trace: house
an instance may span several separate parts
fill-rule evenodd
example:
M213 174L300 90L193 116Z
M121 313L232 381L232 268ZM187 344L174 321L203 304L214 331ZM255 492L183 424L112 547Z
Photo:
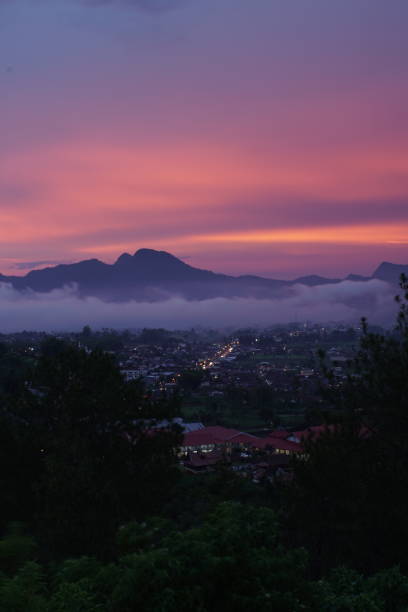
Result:
M258 439L253 443L253 447L257 450L269 450L275 454L290 455L303 453L303 448L301 444L287 439L281 435L281 431L278 436L274 436L275 432L271 432L267 437ZM287 437L289 432L284 432Z
M232 448L246 448L252 445L257 439L256 437L234 429L230 429L219 426L210 426L199 430L186 433L180 450L182 454L191 453L208 453L216 450L223 449L230 454Z
M316 439L325 432L335 430L335 425L321 425L310 427L301 431L290 432L283 430L276 430L269 433L266 437L260 438L250 434L219 426L205 427L195 431L186 431L180 451L182 455L197 454L203 455L221 450L230 456L233 450L256 451L266 451L270 455L287 456L285 457L296 456L304 457L305 455L303 443L310 439Z

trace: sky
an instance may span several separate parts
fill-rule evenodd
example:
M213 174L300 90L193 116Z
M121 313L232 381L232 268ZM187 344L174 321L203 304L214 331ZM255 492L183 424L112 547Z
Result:
M169 251L194 266L238 275L250 273L277 278L290 278L311 273L339 277L351 272L370 275L382 260L408 264L408 6L407 0L0 0L0 273L22 274L35 267L96 257L111 263L123 252L145 247Z

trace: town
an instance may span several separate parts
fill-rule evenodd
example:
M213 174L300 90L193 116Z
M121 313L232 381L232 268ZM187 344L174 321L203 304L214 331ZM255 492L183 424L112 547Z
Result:
M254 482L274 482L291 478L291 457L304 457L303 441L319 436L324 429L322 418L325 408L321 390L326 381L324 371L327 366L333 374L331 385L341 385L353 360L361 333L361 327L325 326L295 323L263 330L235 330L231 333L212 330L169 331L161 329L119 332L112 330L93 331L87 326L80 333L60 334L54 336L89 352L99 350L112 355L126 382L139 381L154 400L173 398L177 405L178 415L171 420L150 424L153 430L174 425L182 429L184 437L178 455L181 467L193 473L212 472L219 464ZM29 363L34 362L46 334L22 332L1 336L1 342Z

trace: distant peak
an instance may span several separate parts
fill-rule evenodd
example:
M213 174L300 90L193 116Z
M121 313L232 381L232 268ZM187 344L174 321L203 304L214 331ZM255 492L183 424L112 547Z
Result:
M394 264L390 262L386 261L383 261L376 269L373 275L374 277L382 273L388 273L393 270L398 270L406 267L406 266L399 264Z
M119 265L130 261L132 260L132 256L128 253L122 253L118 258L115 263L115 265Z
M164 257L168 258L177 259L176 257L169 253L165 251L160 251L152 249L146 248L142 248L140 249L139 249L135 252L134 257Z
M150 263L157 262L155 263L164 262L186 266L188 266L184 262L172 254L165 251L161 251L145 248L143 248L136 251L133 257L137 260L145 261Z
M140 256L153 253L160 252L153 249L145 248L141 248L135 251L134 256Z
M168 252L155 250L146 248L141 248L136 251L133 256L126 252L119 256L115 264L120 266L123 265L132 264L136 262L144 262L149 263L156 262L162 260L172 261L174 262L179 260Z
M386 261L384 261L378 266L377 270L378 268L387 267L398 265L399 264L394 264L390 262Z
M390 262L385 261L380 264L373 274L373 278L375 278L396 284L399 284L401 274L408 275L408 265L400 264L394 264Z

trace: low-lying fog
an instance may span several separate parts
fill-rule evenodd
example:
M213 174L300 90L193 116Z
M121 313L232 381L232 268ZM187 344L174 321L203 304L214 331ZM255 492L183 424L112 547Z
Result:
M240 298L235 299L219 298L200 301L187 301L173 295L164 301L149 303L144 302L108 303L95 298L79 298L74 286L44 294L31 292L22 294L6 284L0 284L0 332L9 332L25 330L63 331L80 329L87 323L95 329L105 327L121 329L127 328L160 327L171 329L182 329L197 326L227 327L240 326L263 326L298 321L325 322L332 321L355 322L365 315L371 323L388 324L394 321L396 306L393 298L395 291L389 284L376 280L365 282L344 281L338 284L313 287L298 285L291 288L290 295L276 299L263 300Z

